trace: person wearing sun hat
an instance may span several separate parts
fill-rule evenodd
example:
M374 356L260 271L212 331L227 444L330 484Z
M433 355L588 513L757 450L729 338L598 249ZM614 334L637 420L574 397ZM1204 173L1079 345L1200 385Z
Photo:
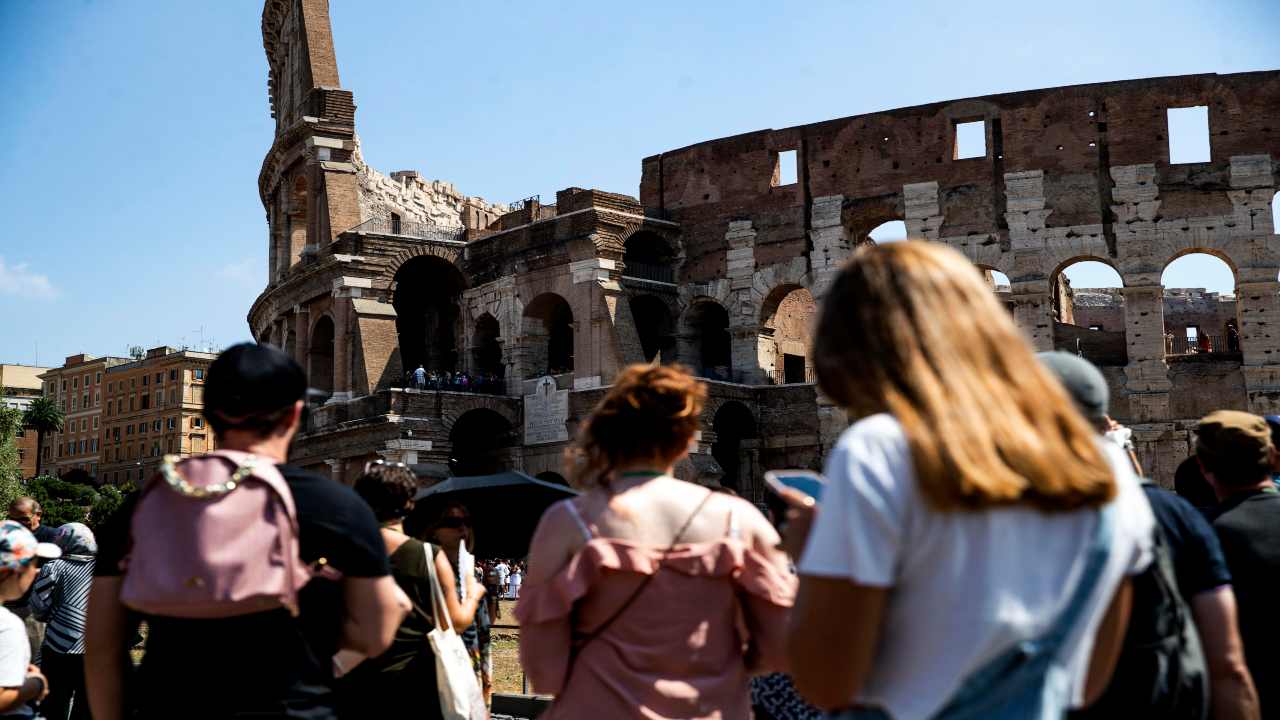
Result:
M0 718L34 718L34 712L29 703L43 699L48 693L48 682L39 670L30 664L31 651L23 621L7 609L0 607ZM62 553L56 544L38 542L30 531L13 521L0 522L0 602L22 598L31 586L43 561L59 558Z
M1276 642L1280 629L1280 617L1274 610L1280 602L1280 585L1274 581L1280 571L1280 492L1270 478L1277 448L1272 445L1272 431L1264 418L1247 412L1220 410L1201 419L1196 430L1196 455L1220 502L1213 512L1212 524L1220 540L1232 577L1239 610L1239 626L1248 667L1258 691L1264 718L1280 718L1280 647Z

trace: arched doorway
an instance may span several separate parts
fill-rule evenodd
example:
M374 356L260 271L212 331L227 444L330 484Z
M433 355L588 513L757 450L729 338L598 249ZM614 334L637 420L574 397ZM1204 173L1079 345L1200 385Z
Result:
M625 242L622 277L674 284L675 280L674 266L675 253L665 239L653 232L641 231L633 235Z
M1079 355L1099 366L1123 366L1129 361L1126 337L1126 304L1121 276L1111 265L1098 258L1083 257L1066 262L1055 271L1051 279L1055 349Z
M808 382L811 375L810 349L813 319L816 312L816 304L809 290L797 285L785 285L774 289L764 301L762 311L762 322L760 336L761 366L776 384Z
M509 459L506 449L514 444L515 438L511 423L498 413L485 407L466 411L455 420L449 435L451 451L448 463L451 473L456 476L469 476L494 474L508 469Z
M334 348L335 330L333 320L328 316L323 316L314 325L308 347L308 370L310 387L327 394L332 394L334 386Z
M1241 352L1242 348L1239 326L1235 270L1222 257L1202 251L1192 251L1178 256L1167 264L1161 276L1166 350L1168 356L1216 355L1220 358L1225 354Z
M902 241L907 239L907 231L905 222L901 220L892 220L880 224L874 228L867 234L867 238L877 245L892 242Z
M720 406L713 419L712 428L715 435L711 450L713 456L724 471L720 484L754 501L759 492L755 478L755 440L758 436L756 422L749 409L738 401L729 401Z
M299 261L307 243L307 228L310 216L310 195L307 181L304 176L298 176L292 186L289 198L289 210L286 218L287 256L283 258L282 268L286 269L290 268Z
M645 361L651 362L655 360L668 362L673 359L674 341L671 312L666 302L654 295L639 295L630 298L629 303L632 316L640 341Z
M505 375L500 339L500 326L497 320L493 315L486 313L479 317L475 323L473 349L473 371L484 376L494 376L500 379Z
M530 378L546 374L558 374L572 372L574 368L574 337L572 309L564 298L554 293L545 293L534 298L525 308L523 316L525 341L527 343Z
M728 381L732 381L732 356L728 314L725 308L713 300L706 299L695 302L688 310L686 316L687 331L693 344L693 361L699 375L707 378Z
M404 263L395 275L393 302L397 315L396 322L402 363L406 375L421 365L429 372L452 372L457 370L458 359L457 344L461 292L465 289L465 280L458 268L446 260L433 256L418 256Z

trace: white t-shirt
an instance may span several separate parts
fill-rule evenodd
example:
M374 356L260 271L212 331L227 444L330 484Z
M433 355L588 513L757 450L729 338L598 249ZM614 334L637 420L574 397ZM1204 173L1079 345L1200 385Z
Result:
M892 589L881 625L881 636L870 674L856 702L884 708L895 720L917 720L934 715L972 672L1019 641L1042 634L1061 612L1083 568L1083 559L1096 526L1096 511L1048 514L1029 508L1009 508L980 512L935 512L928 507L916 484L907 440L898 421L887 413L860 420L845 431L827 461L828 484L798 571L803 575L845 578L862 585ZM1150 561L1154 516L1122 451L1112 443L1100 443L1119 480L1110 558L1084 614L1088 621L1070 634L1065 648L1073 674L1075 703L1080 703L1095 632L1122 578L1142 571Z
M25 683L31 652L30 645L23 621L7 609L0 607L0 688L19 688ZM18 708L0 715L4 717L30 717L34 714L28 704L24 704Z
M500 583L506 583L510 572L509 567L504 563L499 563L495 568L498 574Z

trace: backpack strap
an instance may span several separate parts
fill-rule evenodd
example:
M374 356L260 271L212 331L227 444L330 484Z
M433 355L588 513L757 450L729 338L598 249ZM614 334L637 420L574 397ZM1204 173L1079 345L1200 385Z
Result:
M1071 632L1077 625L1095 591L1111 553L1114 517L1114 503L1110 503L1099 510L1098 518L1085 559L1085 565L1068 602L1048 631L1039 638L1038 642L1045 646L1046 650L1056 653Z

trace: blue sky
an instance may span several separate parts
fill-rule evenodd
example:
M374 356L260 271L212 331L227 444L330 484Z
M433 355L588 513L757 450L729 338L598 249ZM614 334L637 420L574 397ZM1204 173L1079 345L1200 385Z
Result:
M574 185L636 194L642 157L711 138L935 101L1059 85L1200 72L1236 72L1280 67L1280 3L1264 0L1027 3L670 1L619 4L330 0L342 83L355 94L365 159L381 170L414 169L491 200L509 201ZM124 354L130 345L228 343L249 338L244 316L266 277L266 224L255 183L271 134L258 1L0 1L0 130L9 147L0 185L0 362L34 362L56 364L71 353ZM1206 268L1195 267L1168 285L1212 285Z

